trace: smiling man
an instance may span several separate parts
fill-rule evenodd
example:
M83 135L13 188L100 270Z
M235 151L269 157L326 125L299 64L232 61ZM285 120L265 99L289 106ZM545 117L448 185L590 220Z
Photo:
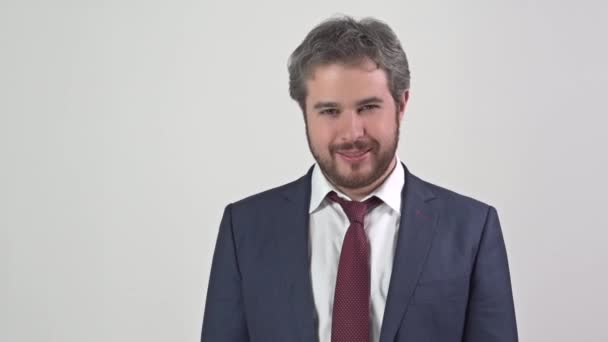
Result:
M316 162L303 177L290 183L249 197L226 206L221 223L212 264L202 329L201 341L271 341L376 342L463 341L468 342L517 341L517 331L506 250L497 213L492 206L424 181L412 174L396 154L400 128L409 95L410 74L406 56L396 35L385 23L369 18L358 21L348 16L328 20L315 27L295 50L289 60L290 94L302 110L308 143Z

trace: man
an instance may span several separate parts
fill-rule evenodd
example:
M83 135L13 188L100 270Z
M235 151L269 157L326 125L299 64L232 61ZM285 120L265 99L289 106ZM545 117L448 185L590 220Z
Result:
M412 174L396 155L400 126L409 96L409 69L406 56L396 36L386 24L373 19L356 20L345 17L327 20L313 29L291 55L289 63L290 93L302 109L309 146L316 162L303 177L291 183L255 195L228 205L223 214L212 264L201 337L202 342L289 341L353 342L388 341L434 342L463 341L469 342L517 341L517 331L506 251L496 210L491 206L424 181Z

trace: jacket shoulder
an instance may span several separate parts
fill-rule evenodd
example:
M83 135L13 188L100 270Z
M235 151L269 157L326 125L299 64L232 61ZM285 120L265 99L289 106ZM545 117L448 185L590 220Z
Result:
M458 221L468 221L472 219L483 223L488 213L493 207L488 203L479 199L470 196L459 191L447 188L413 176L434 194L436 199L440 200L442 205L444 214L446 214L452 219Z
M292 193L305 190L307 174L290 182L253 194L231 203L231 206L236 210L242 211L243 210L254 210L265 207L276 205L279 201L283 201Z

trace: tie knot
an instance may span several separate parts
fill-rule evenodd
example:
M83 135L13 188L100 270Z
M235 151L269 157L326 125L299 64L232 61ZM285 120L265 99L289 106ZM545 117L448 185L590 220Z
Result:
M362 202L358 201L351 201L341 198L333 191L328 194L328 196L331 200L340 204L347 216L351 224L355 222L359 223L363 225L365 215L372 209L376 206L382 203L382 202L378 197L374 196Z

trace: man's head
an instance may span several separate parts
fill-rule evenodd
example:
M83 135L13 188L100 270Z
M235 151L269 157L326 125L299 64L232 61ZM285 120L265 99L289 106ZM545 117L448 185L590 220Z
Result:
M369 18L358 21L348 17L342 17L325 21L313 29L291 55L288 66L290 77L290 96L299 103L304 115L308 144L313 155L325 175L337 186L348 189L360 189L370 186L387 174L394 158L398 142L400 122L403 116L408 97L410 75L406 56L397 37L385 23Z

